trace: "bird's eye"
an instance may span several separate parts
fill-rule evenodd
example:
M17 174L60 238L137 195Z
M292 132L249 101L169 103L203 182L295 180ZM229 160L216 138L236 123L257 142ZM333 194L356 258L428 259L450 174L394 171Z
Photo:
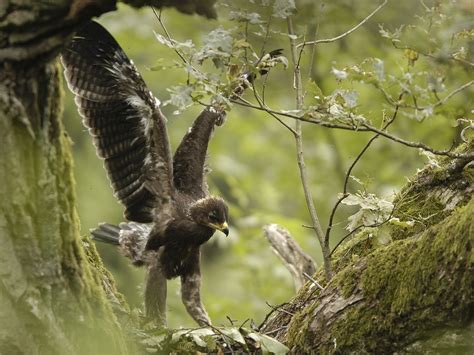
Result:
M210 213L212 214L208 214L210 215L208 216L210 221L215 222L219 219L217 217L214 213Z

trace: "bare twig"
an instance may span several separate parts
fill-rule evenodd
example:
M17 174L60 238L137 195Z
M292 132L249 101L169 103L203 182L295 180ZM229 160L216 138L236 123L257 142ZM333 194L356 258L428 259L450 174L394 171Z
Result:
M308 41L298 44L297 47L298 48L309 45L315 45L323 43L329 43L334 42L343 38L349 35L355 31L363 25L372 17L382 8L387 4L388 0L383 0L385 1L381 4L371 13L355 26L347 31L337 36L332 38L309 41Z
M316 286L321 290L324 290L324 288L311 276L305 272L303 272L303 275Z
M274 118L282 125L287 129L295 136L296 136L297 132L291 127L288 125L274 113L270 111L266 111L268 114ZM266 106L263 99L262 100L258 94L254 81L252 81L252 87L255 99L259 103L260 107L265 108ZM240 99L245 102L244 98Z
M276 333L277 333L282 330L288 328L288 325L284 325L286 326L279 327L273 330L263 334L267 335L270 335Z
M307 206L309 211L313 227L319 242L322 250L325 273L328 280L332 278L333 274L329 255L330 251L328 247L324 243L324 236L322 228L315 208L311 190L309 185L303 151L302 128L302 124L300 120L295 121L295 129L296 133L295 137L297 154L297 158L300 174L302 184ZM294 86L296 90L296 107L298 111L303 108L303 91L299 61L301 54L298 56L292 19L288 16L287 20L288 30L290 37L290 44L291 56L294 68Z
M174 41L171 36L167 29L162 20L161 13L161 9L159 14L157 13L155 7L151 6L153 12L164 32L168 40L172 45L173 49L183 62L187 64L190 64L186 58L183 55L174 45Z
M408 141L383 131L366 123L361 123L363 127L367 128L367 130L377 133L393 141L409 147L421 149L432 153L436 155L441 155L448 156L452 158L463 158L474 159L474 153L465 153L467 154L459 153L455 153L450 150L437 150L426 145L422 143Z
M272 307L266 302L267 305L270 306L271 310L271 311L267 313L264 319L258 327L257 326L258 331L261 331L262 327L266 324L267 321L274 312L279 308L284 306L288 304L287 302L281 304L275 307Z
M234 354L234 349L233 351L231 343L226 340L227 337L232 343L233 339L230 336L223 333L220 329L216 327L211 324L208 324L208 328L209 327L214 331L216 335L220 335L223 341L227 346L231 354Z
M283 310L283 305L286 305L286 303L283 304L278 306L273 306L267 302L266 301L266 305L272 309L272 310L280 312L287 314L291 316L294 316L294 313L288 311L284 309Z

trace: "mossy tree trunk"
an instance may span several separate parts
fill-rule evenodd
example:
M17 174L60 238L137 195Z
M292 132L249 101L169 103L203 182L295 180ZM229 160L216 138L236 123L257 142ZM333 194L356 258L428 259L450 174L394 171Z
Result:
M443 160L441 169L428 168L417 175L398 195L394 215L402 221L415 220L415 226L388 225L366 230L344 245L335 254L335 277L321 290L308 282L293 300L283 306L281 312L276 311L265 323L262 330L286 344L295 353L315 352L320 353L390 353L401 350L418 341L433 336L439 340L441 335L452 330L454 335L464 327L468 333L473 331L468 325L474 320L474 198L474 166L464 161ZM468 345L454 342L448 346L456 346L463 351L473 350L474 344L472 340ZM319 272L314 277L321 283L325 284L323 273ZM473 142L462 148L472 152ZM464 341L458 336L458 342Z
M6 0L0 2L0 252L0 354L109 354L127 353L124 333L112 309L126 310L109 275L103 267L95 249L88 239L81 239L75 205L75 195L70 142L62 124L61 68L56 56L77 25L93 16L115 9L115 0L35 1ZM188 12L198 11L212 17L212 1L206 1L205 5L192 1L181 1L180 5ZM146 5L147 1L140 1L137 6ZM163 1L152 1L156 5L162 5Z

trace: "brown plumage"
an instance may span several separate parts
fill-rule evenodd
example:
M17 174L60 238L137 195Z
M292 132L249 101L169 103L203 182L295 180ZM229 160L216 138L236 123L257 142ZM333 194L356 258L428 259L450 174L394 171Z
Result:
M120 245L135 264L150 264L147 252L159 258L158 269L155 264L150 270L159 270L166 278L181 277L183 284L198 288L198 293L183 289L183 301L191 315L200 323L210 322L199 298L199 247L211 238L216 229L228 234L228 209L223 199L209 195L205 178L205 163L208 144L215 126L223 123L224 113L213 108L207 108L198 116L178 147L172 159L167 131L166 120L160 109L160 103L147 88L139 73L115 40L102 26L95 22L89 22L74 37L61 55L69 88L74 93L79 112L94 141L98 156L102 158L115 195L125 207L124 217L129 221L139 223L122 224L119 228L104 224L93 232L97 239Z

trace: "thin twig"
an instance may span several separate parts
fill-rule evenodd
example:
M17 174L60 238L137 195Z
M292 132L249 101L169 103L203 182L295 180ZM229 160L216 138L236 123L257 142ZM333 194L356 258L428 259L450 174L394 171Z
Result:
M324 289L315 279L305 272L303 272L303 275L316 286L321 290L325 290Z
M295 121L295 132L296 130L295 141L296 145L298 166L300 171L300 175L306 202L314 229L316 235L322 250L325 273L328 280L333 276L330 257L329 256L330 250L324 243L324 234L315 208L311 190L309 184L304 157L302 131L302 124L300 120ZM288 32L290 36L290 46L291 56L294 68L294 86L296 90L296 109L301 110L303 106L303 91L300 67L299 63L301 56L301 52L297 55L297 50L295 38L295 33L291 17L287 17Z
M155 6L151 6L153 12L164 32L168 40L172 45L173 49L183 62L189 65L190 64L188 61L179 50L175 47L174 42L174 41L171 36L163 22L161 16L161 9L159 14L157 13L155 8L153 7Z
M392 44L394 48L402 50L411 50L423 56L437 60L440 60L441 58L433 54L424 52L419 50L420 49L415 49L411 47L407 46L399 46L395 43L397 42L392 41ZM474 67L474 63L463 59L457 58L451 54L447 57L443 56L442 58L443 60L446 59L455 61L459 63L467 66Z
M304 122L306 122L333 129L337 129L360 132L369 132L380 133L380 135L388 139L406 146L425 150L437 155L447 156L453 158L461 158L474 159L474 153L469 154L455 153L450 150L437 150L421 143L409 141L388 133L389 132L383 132L379 129L367 123L360 122L361 126L338 124L328 122L296 115L286 112L279 111L269 108L262 107L246 102L241 101L241 97L237 99L231 99L231 102L244 106L262 111L271 112L276 115L290 118Z
M355 31L360 27L363 25L372 17L382 8L387 4L388 0L383 0L385 1L381 4L371 13L355 26L347 31L335 37L331 38L304 42L300 44L297 45L297 48L308 45L316 45L322 43L329 43L334 42L343 38L349 35Z
M399 103L395 102L387 91L381 87L377 87L383 95L388 103L393 106L397 106L397 105L401 108L405 108L417 110L419 111L427 109L434 108L444 105L447 101L457 94L461 92L469 87L474 84L474 80L472 80L455 89L443 98L432 104L432 105L423 106L419 106L416 102L416 97L412 96L415 101L415 105L411 105L407 103Z
M280 330L287 329L288 327L288 325L284 325L286 326L282 326L271 331L263 333L266 335L271 335L271 334L279 332Z
M211 324L208 324L209 327L216 333L218 333L215 335L220 335L222 339L227 346L232 355L233 353L234 355L234 351L232 348L231 343L230 343L225 339L228 338L232 341L233 341L232 337L223 333L221 330Z
M287 129L296 137L297 133L293 128L288 125L281 119L275 114L269 111L265 111L274 118L282 125ZM251 82L255 100L259 103L260 107L264 108L265 104L258 94L257 90L255 86L255 82L253 81ZM244 98L240 100L244 101Z
M361 123L363 127L364 127L373 132L378 133L382 136L389 139L393 141L409 147L421 149L432 153L436 155L441 155L448 156L452 158L463 158L474 159L474 153L467 154L459 153L455 153L450 150L437 150L426 145L422 143L408 141L383 131L366 123Z
M292 119L315 124L325 127L353 131L359 130L356 126L352 126L327 122L320 120L307 118L303 116L298 116L287 112L279 111L272 109L267 106L263 106L255 105L244 99L240 97L236 98L231 98L230 100L231 102L239 105L273 114L284 117L292 118ZM361 128L362 131L370 131L369 129L365 128Z
M277 306L273 306L267 302L266 301L267 306L268 306L274 310L280 312L287 314L291 316L294 316L295 314L286 310L281 307L284 305L286 305L286 303L282 305Z

